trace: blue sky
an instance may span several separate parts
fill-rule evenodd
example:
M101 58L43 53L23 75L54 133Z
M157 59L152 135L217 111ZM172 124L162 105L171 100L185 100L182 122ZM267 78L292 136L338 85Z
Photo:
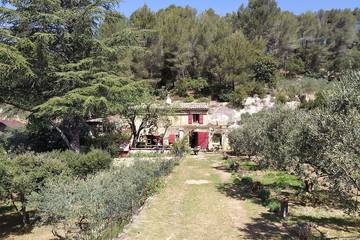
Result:
M157 10L169 6L170 4L174 4L182 6L188 5L195 8L200 12L205 9L212 8L219 14L223 15L228 12L236 11L242 3L246 4L248 0L122 0L118 8L120 12L121 12L128 16L135 10L141 6L145 3L153 10ZM320 9L330 9L335 8L339 9L360 7L360 0L278 0L278 5L282 8L280 9L291 11L297 14L308 11L316 11Z

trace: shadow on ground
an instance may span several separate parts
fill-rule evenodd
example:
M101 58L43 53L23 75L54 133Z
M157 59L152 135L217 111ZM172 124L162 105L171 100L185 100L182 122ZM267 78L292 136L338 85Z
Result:
M349 235L360 234L360 220L358 219L334 217L318 217L302 215L299 216L291 214L291 209L293 205L290 204L290 216L285 220L277 215L276 213L270 212L264 212L251 219L252 223L248 223L242 228L238 230L242 232L245 239L299 239L300 226L305 223L311 225L313 230L316 231L315 235L324 237L318 239L326 239L325 234L317 229L321 227L339 232L349 233ZM246 181L235 179L234 182L222 184L217 186L219 191L229 197L239 200L248 200L262 208L263 201L260 199L256 189L259 189L259 182ZM266 185L266 189L279 189L278 185L274 184L272 185ZM360 239L360 235L353 238L354 239ZM293 203L298 204L297 202L293 201ZM220 171L223 168L219 168ZM260 186L261 188L265 186Z
M25 227L22 226L22 220L21 216L17 212L11 211L13 209L3 209L6 207L1 207L0 214L0 239L5 239L10 235L21 235L26 234L32 232L32 231L35 226L36 225L32 223Z

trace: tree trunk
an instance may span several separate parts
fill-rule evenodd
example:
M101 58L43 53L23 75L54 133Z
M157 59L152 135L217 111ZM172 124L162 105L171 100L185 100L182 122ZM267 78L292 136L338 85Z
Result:
M22 218L22 223L25 228L28 225L29 221L29 217L27 213L26 208L27 202L24 195L22 193L20 197L21 206L20 210L20 214Z
M287 218L288 216L288 202L289 202L288 198L286 198L282 200L281 203L281 209L280 213L282 218Z
M80 152L80 133L81 131L80 124L79 120L74 120L71 127L69 127L69 136L66 136L66 135L63 130L61 130L59 126L58 126L53 122L51 122L51 124L59 133L61 137L65 143L69 150L71 150L78 153Z
M80 153L80 128L78 125L77 128L73 129L71 133L70 146L70 150L74 151L75 152Z
M313 189L313 182L312 184L311 180L307 179L304 181L305 186L305 190L307 193L311 193Z
M132 145L133 148L136 148L139 140L140 135L138 131L134 131L136 132L133 132L133 136Z

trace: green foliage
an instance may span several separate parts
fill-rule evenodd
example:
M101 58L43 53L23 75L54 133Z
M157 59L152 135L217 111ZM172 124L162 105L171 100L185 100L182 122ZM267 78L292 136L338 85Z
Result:
M287 97L286 93L282 92L278 92L275 97L277 103L284 104L288 101L288 95Z
M230 102L234 107L242 107L243 105L243 103L246 97L248 97L246 90L244 87L237 87L233 92L229 94Z
M173 145L172 146L172 150L171 150L174 155L181 158L186 154L190 152L188 141L186 138L181 139L183 140L179 140L175 141Z
M194 102L195 100L196 99L192 96L187 96L184 101L188 103Z
M251 66L254 72L254 79L259 82L263 82L270 85L271 86L275 85L276 78L277 72L277 65L276 61L272 58L268 56L265 57L257 59L255 63Z
M230 144L237 154L252 152L261 158L260 164L270 166L275 169L293 173L303 179L308 179L310 175L332 186L329 190L337 195L351 211L358 212L359 210L352 198L359 187L359 171L357 151L358 128L359 108L359 72L353 72L344 75L341 81L337 82L329 89L322 92L321 104L311 110L293 110L278 108L261 112L245 119L242 126L230 133ZM278 173L274 175L265 176L264 180L269 184L282 185L287 185L298 188L303 185L294 177ZM247 141L241 140L246 136Z
M257 193L259 198L260 198L263 203L266 203L267 202L269 198L271 193L270 192L270 191L264 188L261 188L259 192Z
M254 162L250 161L243 161L239 163L239 168L243 170L250 171L254 171L258 169L258 165Z
M271 201L270 199L266 205L267 209L268 207L270 211L273 212L279 212L281 208L281 203L277 200L271 199Z
M69 152L64 153L64 155L66 162L72 173L76 176L80 178L84 178L89 175L94 174L99 171L105 169L109 168L112 161L112 157L107 153L100 150L92 150L85 154L80 155L75 153Z
M34 193L38 193L48 180L60 175L65 178L68 176L79 178L85 178L87 175L96 173L96 172L110 167L112 159L108 154L99 150L93 150L84 156L70 151L64 152L57 151L41 154L36 154L28 152L23 154L11 155L1 154L0 159L0 172L1 176L0 187L0 198L13 201L19 201L21 206L18 210L21 215L23 220L23 224L27 224L29 219L28 218L27 207L30 195Z
M98 238L103 234L110 221L117 223L124 223L129 221L131 216L144 204L145 200L157 190L162 176L169 174L174 165L174 160L164 161L160 159L153 162L138 161L128 167L123 166L109 171L99 173L84 180L75 180L71 178L62 176L49 180L38 194L33 194L31 200L32 206L37 208L43 222L53 225L53 231L59 234L66 233L63 237L80 239L89 238Z
M188 96L186 95L190 92L194 92L195 94L199 94L201 91L207 87L208 87L208 84L206 80L202 78L197 78L199 79L181 79L175 82L175 87L177 95L182 96Z
M156 21L155 15L147 5L145 3L145 5L134 12L130 17L130 22L133 27L141 29L151 29L155 27Z
M306 94L315 94L330 87L331 87L332 83L325 79L321 78L318 79L314 78L306 77L302 77L304 78L290 79L282 79L278 81L277 80L276 88L278 91L282 91L286 93L290 96L300 96Z

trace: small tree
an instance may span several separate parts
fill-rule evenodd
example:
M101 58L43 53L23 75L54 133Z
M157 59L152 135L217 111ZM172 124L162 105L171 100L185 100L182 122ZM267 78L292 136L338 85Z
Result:
M122 92L121 110L119 112L122 118L125 119L131 130L132 135L132 139L131 146L136 148L140 135L143 130L153 128L158 126L161 121L167 122L166 120L170 112L170 108L164 103L155 100L157 99L152 95L150 91L150 87L144 82L136 82L136 83L127 85Z
M252 69L254 73L254 77L256 81L265 83L270 85L274 85L276 79L277 69L277 64L275 60L271 57L269 56L264 56L266 57L258 58L254 64L253 63Z

